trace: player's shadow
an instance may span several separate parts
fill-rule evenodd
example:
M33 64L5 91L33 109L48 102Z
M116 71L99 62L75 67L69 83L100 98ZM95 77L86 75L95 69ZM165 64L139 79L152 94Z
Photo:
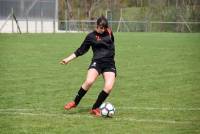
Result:
M89 110L92 108L88 107L79 107L72 109L68 111L66 110L65 109L64 114L76 114L85 113L89 113Z

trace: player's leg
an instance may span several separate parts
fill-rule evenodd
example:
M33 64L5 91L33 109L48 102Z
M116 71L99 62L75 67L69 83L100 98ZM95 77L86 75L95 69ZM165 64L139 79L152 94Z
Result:
M105 72L103 73L104 81L104 88L99 94L97 99L92 108L91 113L96 114L94 115L100 116L100 113L98 109L100 106L105 100L107 98L113 87L115 82L115 72Z
M75 101L70 102L63 107L65 108L63 109L68 110L72 108L77 106L82 98L86 93L95 81L97 78L99 74L96 69L92 68L90 70L89 68L86 79L80 88L74 100Z
M77 106L82 98L90 88L96 80L99 74L98 73L96 69L92 68L90 70L89 68L86 79L82 85L76 96L74 100L74 101Z
M115 82L116 74L113 72L105 72L103 73L104 81L104 91L109 94L112 90Z
M88 70L87 76L85 81L82 85L82 87L85 91L89 90L92 85L96 80L99 75L98 71L94 68L92 68Z

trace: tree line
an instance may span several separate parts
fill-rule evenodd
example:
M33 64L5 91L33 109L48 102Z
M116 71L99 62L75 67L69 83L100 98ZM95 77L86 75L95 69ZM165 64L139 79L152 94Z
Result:
M111 20L119 21L122 16L124 21L143 21L147 22L149 21L172 22L184 22L184 24L170 24L172 25L160 24L155 26L151 26L150 30L151 29L155 29L155 31L164 31L169 30L179 32L187 32L200 31L200 27L199 24L195 25L186 22L200 22L200 0L59 0L59 20L95 20L98 16L102 15L106 15L106 11L110 11L111 15ZM147 31L148 26L141 26L140 24L136 24L135 28L136 27L140 27L141 31ZM134 27L131 23L129 27ZM122 13L119 11L123 11Z
M59 19L64 20L79 19L77 20L84 19L92 19L101 14L105 14L105 10L111 10L113 13L119 13L117 14L113 16L119 16L119 14L120 9L123 8L127 8L134 7L141 8L141 10L144 10L145 8L149 9L156 10L156 12L163 12L164 8L168 8L172 10L176 10L173 12L181 14L187 13L189 12L191 14L190 19L194 21L199 21L200 19L200 1L198 0L59 0ZM186 12L187 9L188 12Z

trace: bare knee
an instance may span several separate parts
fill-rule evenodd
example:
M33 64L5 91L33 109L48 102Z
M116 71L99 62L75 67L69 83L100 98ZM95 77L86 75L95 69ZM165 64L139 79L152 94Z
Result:
M86 85L91 86L92 86L92 85L94 82L94 80L87 80L85 81Z
M88 79L83 83L82 87L86 90L87 90L92 86L95 81L96 80Z
M113 85L111 84L105 84L104 87L104 91L108 93L110 93L112 91Z

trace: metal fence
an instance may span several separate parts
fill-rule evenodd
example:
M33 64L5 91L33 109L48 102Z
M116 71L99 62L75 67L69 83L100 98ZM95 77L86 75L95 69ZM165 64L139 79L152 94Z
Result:
M58 10L58 0L0 0L0 20L3 20L7 18L9 14L13 11L16 17L16 18L21 19L29 18L32 19L38 19L42 17L44 19L52 19L57 18Z
M92 31L96 26L96 21L94 20L74 20L68 21L62 20L64 21L59 21L56 19L18 19L16 24L16 22L12 16L11 19L7 20L8 21L2 20L0 22L0 32L3 33L15 33L19 32L19 30L23 33L48 33L69 32L85 32ZM200 32L200 31L198 31L200 27L200 22L170 22L150 21L109 21L110 26L114 32ZM19 26L19 29L16 27Z
M16 32L25 33L46 33L69 32L86 32L91 31L95 28L96 24L96 20L58 20L58 0L0 0L0 33L18 33ZM131 18L127 18L126 13L128 11L120 9L120 17L119 21L112 21L112 16L111 12L106 11L106 15L109 21L110 26L114 32L200 32L200 22L171 22L153 21L149 21L149 19L144 19L147 21L126 21ZM123 19L123 15L125 16ZM127 17L131 17L130 15Z
M43 32L56 32L57 27L55 22L58 18L58 0L0 0L0 32L3 33L14 33L18 32L27 33L31 33L36 32L34 33Z
M198 26L200 29L200 22L170 22L152 21L109 21L109 24L111 28L112 28L114 32L200 32L197 28ZM96 21L91 21L85 20L79 21L75 20L73 21L59 21L59 29L67 31L90 31L94 29L96 25Z

